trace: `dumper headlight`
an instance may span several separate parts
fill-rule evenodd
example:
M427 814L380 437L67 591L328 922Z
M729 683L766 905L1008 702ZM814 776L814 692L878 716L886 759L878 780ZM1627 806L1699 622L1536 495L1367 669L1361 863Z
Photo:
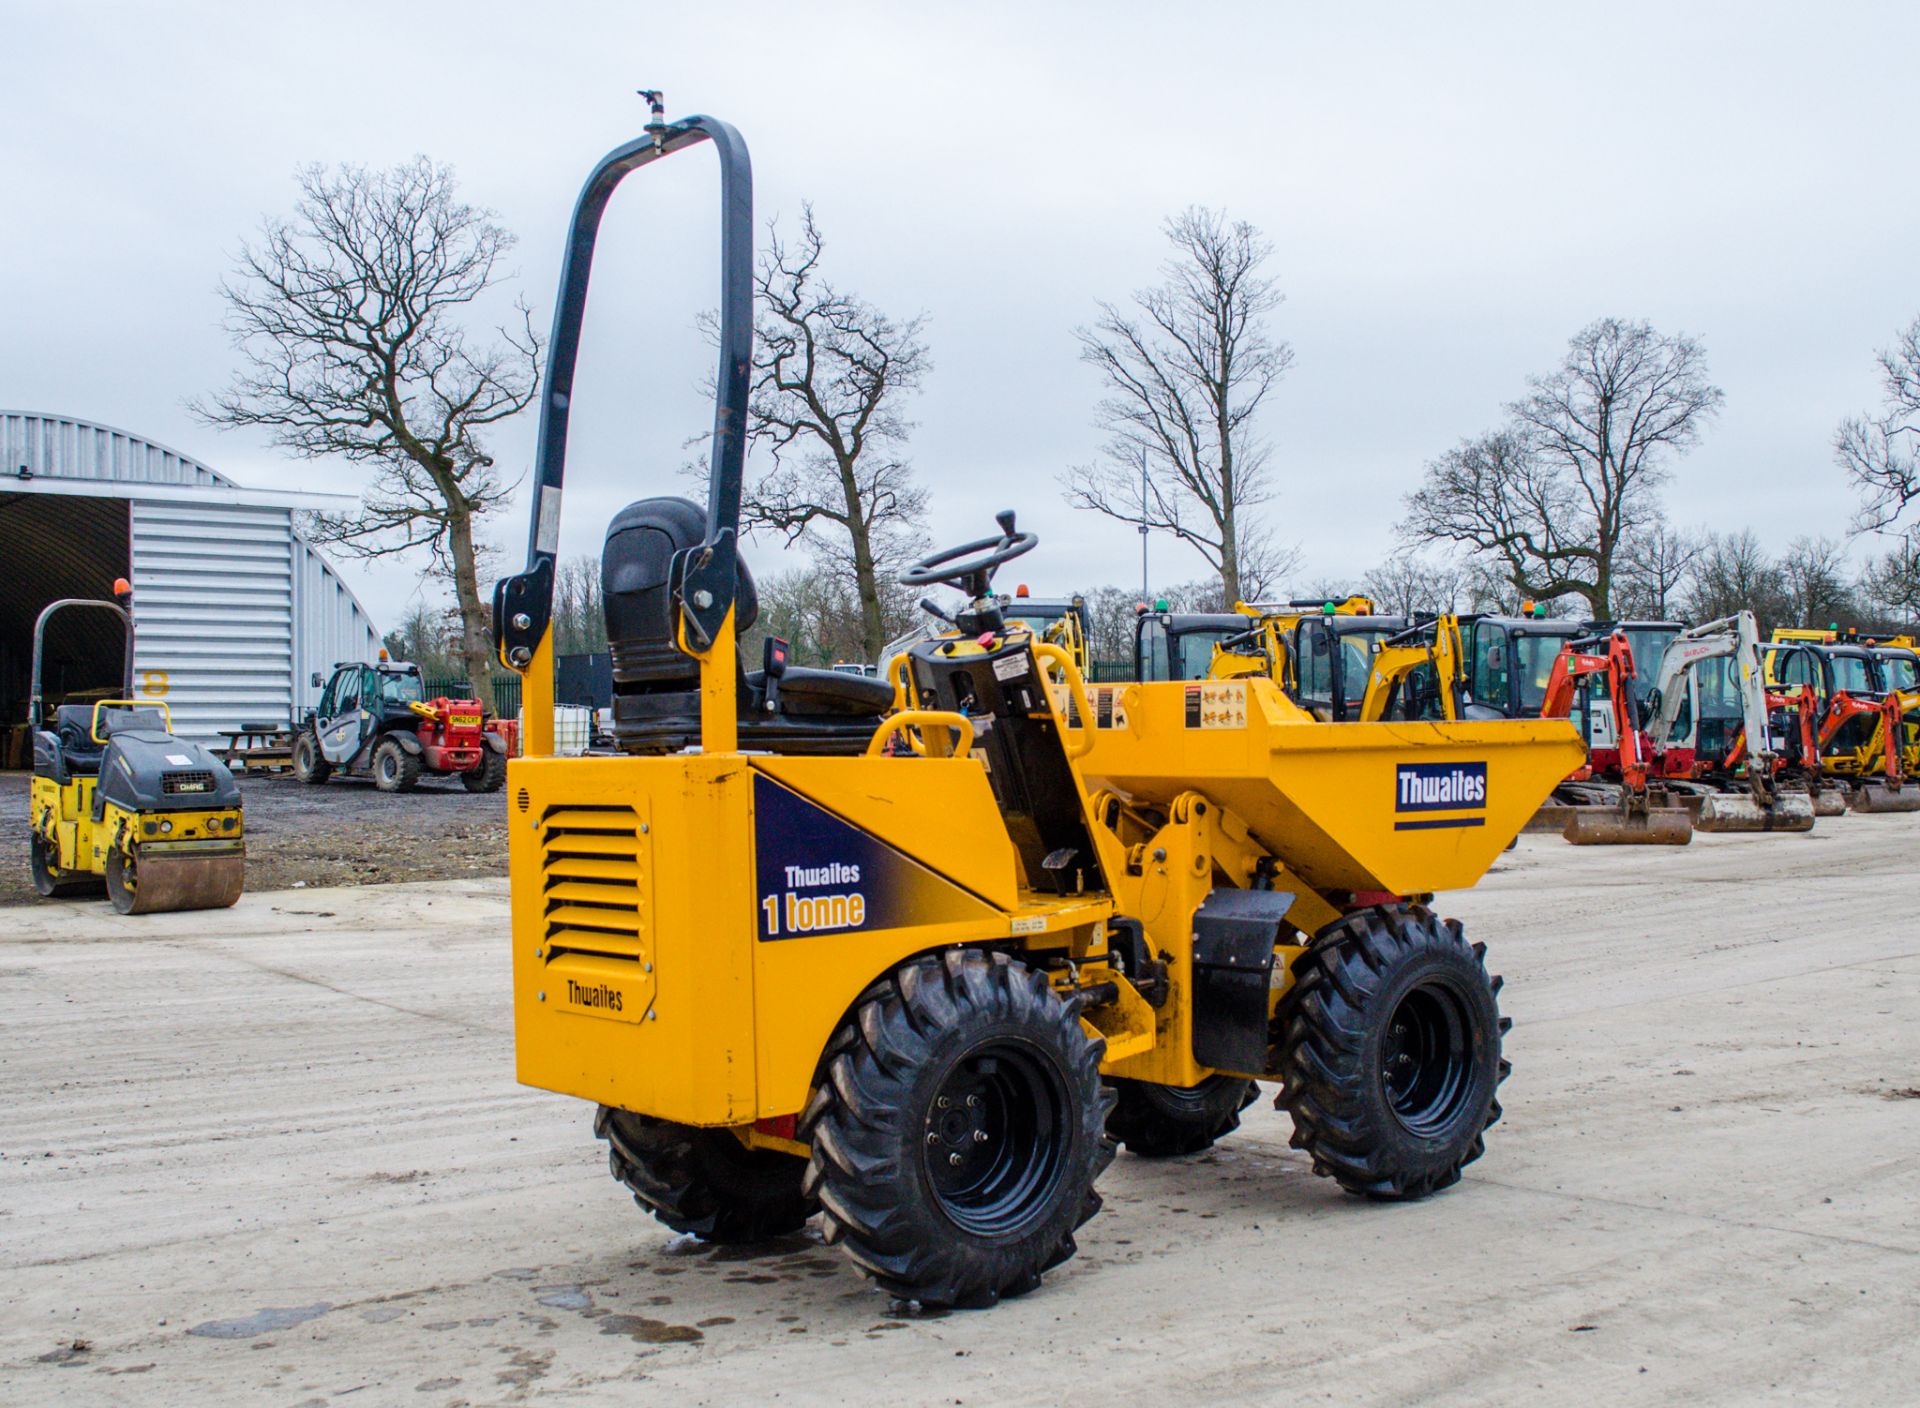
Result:
M159 823L160 830L163 834L170 833L173 829L173 823L169 820L164 820Z

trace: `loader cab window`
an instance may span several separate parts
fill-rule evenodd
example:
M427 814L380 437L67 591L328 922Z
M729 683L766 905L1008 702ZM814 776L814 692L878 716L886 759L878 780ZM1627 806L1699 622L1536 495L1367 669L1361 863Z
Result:
M1633 687L1643 714L1650 711L1652 694L1658 681L1659 667L1666 648L1680 634L1681 626L1665 623L1629 625L1624 628L1635 664L1636 674Z
M1827 694L1823 672L1818 669L1816 658L1808 650L1795 650L1769 653L1770 672L1780 685L1791 687L1811 685L1818 696L1823 697Z
M1470 646L1472 696L1478 704L1509 712L1509 660L1510 638L1506 628L1493 622L1482 621L1474 624Z
M377 675L383 705L402 708L411 703L423 701L423 687L421 675L411 672L382 672Z
M1513 642L1513 671L1517 678L1520 710L1523 715L1537 715L1544 704L1548 684L1554 664L1567 640L1574 638L1570 630L1554 633L1524 632L1515 636Z
M1143 681L1163 681L1171 678L1169 654L1169 631L1165 619L1153 616L1142 616L1136 638L1136 676Z
M1889 651L1879 656L1883 687L1890 690L1910 690L1920 686L1920 659L1903 652Z
M320 716L324 718L335 718L355 710L359 707L361 692L361 671L343 670L336 674L330 684L320 706Z
M1335 639L1324 621L1309 620L1301 623L1296 634L1297 647L1294 651L1299 703L1324 717L1331 717L1336 685Z
M1837 691L1855 694L1876 692L1877 688L1871 659L1863 655L1834 653L1830 658L1833 677L1833 688Z
M1148 614L1140 617L1136 630L1136 673L1142 681L1199 680L1207 678L1216 644L1246 632L1253 623L1246 617L1224 614L1179 616Z
M1351 625L1352 618L1308 618L1296 629L1299 701L1340 721L1360 710L1372 669L1374 655L1382 643L1403 627L1396 621L1386 625Z

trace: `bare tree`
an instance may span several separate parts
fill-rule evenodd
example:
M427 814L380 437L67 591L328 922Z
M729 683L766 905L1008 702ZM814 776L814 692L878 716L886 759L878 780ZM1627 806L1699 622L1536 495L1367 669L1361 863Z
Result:
M1663 519L1628 535L1615 574L1617 590L1615 609L1621 619L1666 620L1678 606L1679 594L1706 545L1698 535L1672 528Z
M1856 626L1862 621L1852 584L1848 581L1843 546L1828 538L1802 537L1795 539L1777 563L1785 618L1781 623L1811 626Z
M921 316L898 323L873 305L834 287L820 271L824 241L810 205L803 207L799 240L788 244L773 222L756 270L756 344L748 428L750 443L768 449L773 466L746 490L741 511L744 522L781 532L789 543L802 539L822 566L849 579L860 628L857 650L829 652L874 660L890 637L887 601L894 575L922 550L925 496L902 453L911 425L900 413L900 400L917 389L930 366Z
M600 560L595 554L581 554L561 564L556 574L553 625L556 654L588 654L606 651L607 643Z
M1709 620L1731 615L1742 609L1752 609L1764 628L1790 623L1791 609L1786 599L1781 570L1749 529L1735 533L1709 536L1691 570L1687 598L1687 614L1694 620Z
M759 649L758 642L770 634L788 641L794 664L825 666L843 663L879 663L881 648L867 649L855 584L845 572L820 563L809 563L767 576L757 583L760 607L758 620L743 640L749 652ZM905 634L915 622L917 597L888 577L879 582L883 644Z
M1507 407L1511 420L1504 430L1465 442L1429 465L1421 488L1409 497L1402 531L1411 541L1452 543L1498 563L1516 591L1542 602L1579 595L1593 617L1610 617L1617 559L1632 532L1648 523L1657 507L1654 492L1668 476L1670 459L1692 446L1725 397L1707 378L1704 349L1691 337L1658 334L1648 323L1606 318L1575 334L1559 369L1530 381L1528 394Z
M258 242L243 246L235 274L221 285L226 325L244 361L227 390L194 404L195 412L214 426L264 428L275 444L304 459L339 459L374 469L361 506L351 514L317 516L313 536L361 556L426 551L430 572L452 582L461 617L460 653L467 676L483 691L490 672L487 610L480 596L476 522L503 504L512 486L502 483L481 435L528 406L538 383L540 347L525 303L515 303L514 326L473 338L465 324L472 307L494 285L513 238L488 211L459 202L452 168L419 157L390 169L308 166L295 173L300 195L291 218L266 220Z
M1166 223L1166 235L1174 250L1159 286L1136 292L1129 309L1105 302L1095 326L1077 330L1083 360L1099 369L1107 394L1098 411L1109 436L1098 463L1077 469L1062 482L1069 502L1127 522L1167 531L1193 546L1221 576L1223 598L1230 603L1248 594L1245 578L1287 570L1287 552L1261 546L1249 509L1270 497L1268 447L1251 424L1265 398L1292 363L1292 348L1269 333L1266 317L1283 301L1272 280L1260 272L1273 247L1251 223L1229 221L1224 213L1194 206Z
M1885 396L1880 414L1844 420L1835 436L1836 459L1865 497L1856 519L1856 528L1863 531L1887 528L1897 522L1911 502L1920 495L1920 317L1904 330L1895 345L1878 353Z
M1857 589L1865 604L1869 604L1878 626L1890 630L1911 632L1920 622L1920 551L1910 530L1898 547L1868 566Z
M1419 612L1451 612L1457 610L1467 585L1466 576L1457 564L1446 560L1434 560L1403 549L1369 572L1362 580L1361 591L1374 601L1377 609L1383 614L1411 617Z

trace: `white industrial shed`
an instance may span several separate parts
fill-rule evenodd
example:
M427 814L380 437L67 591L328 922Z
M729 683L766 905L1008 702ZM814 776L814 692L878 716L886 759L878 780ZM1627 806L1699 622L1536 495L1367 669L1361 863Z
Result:
M134 588L137 685L168 700L177 733L202 739L245 723L283 721L316 701L308 676L341 660L373 658L380 639L373 623L325 558L303 537L294 518L299 511L340 507L352 500L322 495L243 488L201 463L120 430L53 415L0 411L0 679L0 721L13 726L25 720L33 623L45 603L64 596L109 598L115 577L128 577ZM116 624L106 612L65 612L50 626L45 668L48 696L112 686L120 663Z

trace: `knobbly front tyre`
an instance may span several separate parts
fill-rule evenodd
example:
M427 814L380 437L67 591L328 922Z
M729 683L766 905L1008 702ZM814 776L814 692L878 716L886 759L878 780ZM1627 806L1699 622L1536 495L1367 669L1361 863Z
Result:
M1483 1153L1483 1132L1501 1117L1496 1089L1511 1068L1502 1056L1502 1037L1510 1023L1498 1011L1499 978L1487 975L1483 945L1468 945L1458 921L1441 919L1421 905L1360 909L1327 927L1293 964L1294 985L1282 1004L1279 1036L1285 1080L1278 1103L1294 1120L1293 1146L1311 1154L1315 1173L1333 1178L1347 1191L1382 1199L1415 1199L1457 1183L1462 1168Z
M377 790L391 793L412 791L417 784L421 773L421 759L401 745L395 738L388 737L376 745L371 760L371 768Z
M296 777L303 783L314 785L325 783L331 775L332 767L321 753L317 736L309 729L301 731L295 738L292 751L292 769Z
M1102 1133L1114 1097L1098 1077L1104 1043L1088 1037L1077 1015L1055 992L1043 974L1004 954L953 950L906 964L864 998L830 1048L824 1076L800 1121L800 1136L812 1145L806 1185L823 1207L825 1234L887 1293L931 1307L983 1308L1035 1288L1045 1272L1075 1254L1074 1231L1100 1207L1092 1183L1112 1155Z
M671 1229L718 1243L752 1243L798 1231L818 1207L801 1189L806 1161L796 1155L745 1146L730 1130L691 1127L601 1105L595 1118L594 1135L608 1142L611 1175L627 1187L638 1204Z
M1152 1158L1183 1156L1201 1152L1238 1127L1241 1112L1257 1098L1257 1083L1242 1077L1215 1075L1192 1087L1177 1087L1117 1078L1107 1081L1118 1098L1106 1122L1106 1135L1133 1155Z

